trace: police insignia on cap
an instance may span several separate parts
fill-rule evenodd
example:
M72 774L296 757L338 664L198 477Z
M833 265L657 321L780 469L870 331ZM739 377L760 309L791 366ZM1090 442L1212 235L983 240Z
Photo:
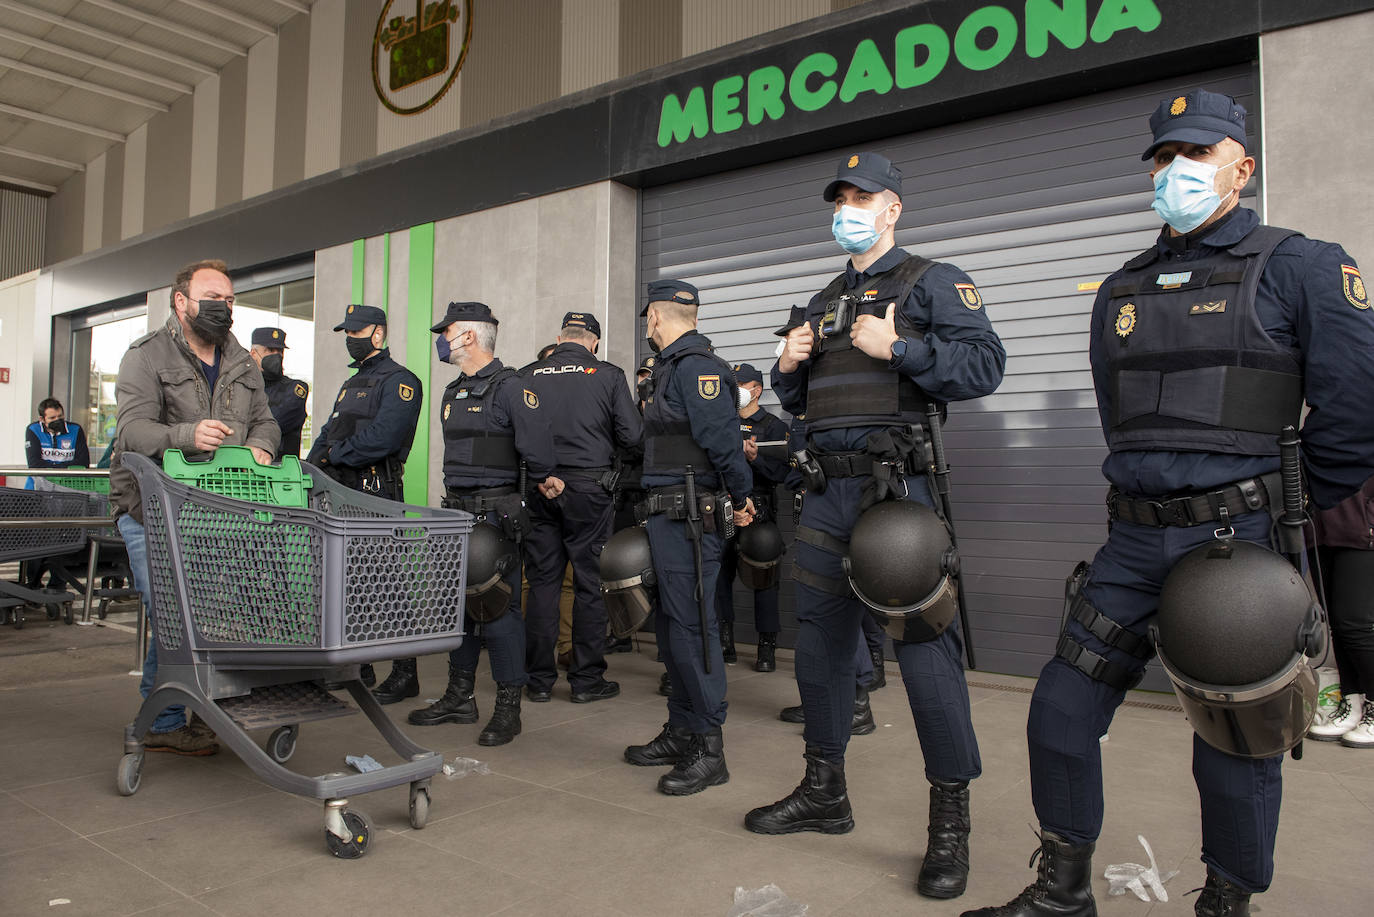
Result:
M347 314L351 314L354 312L356 307L354 305L350 305L347 309Z
M303 399L307 396L307 391L303 384L297 383L294 388L294 391L297 396Z
M1171 116L1177 116L1182 114L1186 111L1187 105L1186 97L1178 97L1173 100L1170 109Z
M647 357L644 362L644 366L647 368L651 368L655 365L656 359L653 357Z
M537 395L529 389L523 389L523 398L525 405L532 409L537 409L539 406L539 400Z
M1358 309L1365 310L1370 309L1370 303L1368 298L1367 291L1357 267L1349 265L1342 265L1343 291L1348 301Z
M694 299L691 293L684 291L679 291L675 293L673 298L686 303L692 303Z
M1137 322L1135 305L1131 303L1125 303L1120 310L1115 325L1116 334L1124 339L1134 330Z
M270 336L274 339L279 339L281 335L280 331L276 330L273 330Z
M847 162L847 168L854 168L858 165L859 161L859 156L856 154L851 156Z
M401 399L408 402L413 399L415 393L413 387L405 384L398 384L398 393Z
M957 283L953 285L958 292L965 306L972 311L976 311L982 307L983 303L979 292L974 284L970 283Z
M698 391L701 397L706 400L711 400L717 397L720 393L721 388L720 383L720 376L718 375L699 375L697 382Z
M442 420L447 421L451 413L452 403L447 403L449 404L445 404L442 414Z

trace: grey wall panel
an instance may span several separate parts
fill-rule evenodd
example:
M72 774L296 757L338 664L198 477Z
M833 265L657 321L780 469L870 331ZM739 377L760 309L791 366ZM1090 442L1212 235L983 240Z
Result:
M629 76L683 57L683 0L621 0L619 17L619 75Z
M1034 675L1052 652L1062 609L1063 582L1077 560L1090 557L1106 537L1105 484L1099 470L1105 451L1087 354L1094 285L1152 242L1160 224L1149 207L1152 189L1140 152L1149 142L1147 119L1158 100L1186 86L1202 85L1234 95L1254 109L1250 70L1244 67L1125 89L862 145L888 154L904 172L904 212L896 234L900 245L934 259L952 261L972 275L1009 355L1004 382L995 395L951 406L947 440L966 577L964 581L981 668ZM821 190L851 147L643 191L642 200L641 284L662 276L688 279L702 290L701 327L726 360L772 366L777 339L772 334L794 304L805 304L845 263L829 234L831 207L820 199ZM784 639L793 626L791 582L784 584Z
M378 153L378 104L372 80L370 67L359 63L370 59L376 24L375 17L351 11L352 15L346 15L343 53L345 62L343 73L340 150L340 165L344 166L373 157Z
M246 121L247 74L247 58L234 58L219 73L220 84L216 206L222 207L243 199L244 136Z
M49 198L8 188L0 188L0 281L36 269L43 265ZM65 197L54 206L76 211L75 227L64 232L66 237L52 240L52 244L66 250L72 247L79 253L82 243L81 214L84 209L84 189L86 175L79 173L63 185L59 193Z
M304 176L307 115L307 92L310 64L310 43L311 21L310 16L300 15L285 22L278 31L277 70L277 94L273 183L276 188L300 181Z
M120 238L120 228L122 217L123 196L124 148L123 144L116 144L107 149L104 188L104 203L102 213L102 243L108 245L117 242ZM50 252L49 263L54 260Z
M472 37L458 90L461 94L461 121L464 126L480 124L502 115L557 98L560 93L561 69L561 2L557 0L504 0L496 4L480 4L474 12ZM513 60L518 60L518 66L511 66Z
M172 104L169 111L157 115L148 122L146 173L149 177L144 186L144 228L155 228L186 218L190 212L191 163L189 153L192 146L192 130L194 110L194 97L186 94Z

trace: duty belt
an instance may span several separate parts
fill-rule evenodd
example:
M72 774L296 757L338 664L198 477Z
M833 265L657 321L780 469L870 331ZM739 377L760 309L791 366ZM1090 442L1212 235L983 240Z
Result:
M499 501L516 493L518 489L514 486L498 486L485 488L465 488L447 487L444 502L446 508L456 508L477 515L487 513L496 508Z
M685 485L654 486L648 490L646 496L637 506L637 514L643 518L659 514L667 515L671 520L683 520L688 518L686 490ZM720 497L712 491L698 492L698 501L709 500L711 506L720 505Z
M865 451L847 452L815 453L815 457L827 479L838 478L872 476L876 467L889 463Z
M1156 527L1184 527L1214 522L1261 509L1269 505L1271 488L1276 493L1281 486L1279 472L1243 480L1206 492L1156 499L1130 497L1111 487L1106 500L1110 520Z

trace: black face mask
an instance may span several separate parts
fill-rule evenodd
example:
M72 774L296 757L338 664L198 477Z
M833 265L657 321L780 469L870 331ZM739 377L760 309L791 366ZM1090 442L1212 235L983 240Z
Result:
M358 338L350 337L346 338L346 345L347 351L351 358L356 362L361 362L371 355L374 349L371 336L364 338Z
M52 434L62 434L65 430L65 421L61 419L46 424L47 430Z
M211 344L220 345L227 339L233 320L230 306L224 300L198 300L199 309L197 315L191 319L190 326L200 338Z
M283 364L283 356L280 354L267 354L262 357L261 362L261 369L263 374L266 379L276 379L280 378L284 375Z

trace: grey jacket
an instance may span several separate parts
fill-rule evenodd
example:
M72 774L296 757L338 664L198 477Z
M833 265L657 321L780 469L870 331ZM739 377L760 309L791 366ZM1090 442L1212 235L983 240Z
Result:
M173 314L162 328L133 341L121 362L116 389L117 426L110 478L111 505L116 517L127 512L142 522L141 498L133 474L122 466L122 453L133 452L160 460L165 449L178 448L194 461L206 458L194 446L194 428L204 419L219 419L234 431L224 439L224 445L248 445L275 455L280 443L280 430L271 413L266 396L264 380L252 358L231 335L221 349L220 370L213 393L209 389L199 361L186 342L179 322Z

